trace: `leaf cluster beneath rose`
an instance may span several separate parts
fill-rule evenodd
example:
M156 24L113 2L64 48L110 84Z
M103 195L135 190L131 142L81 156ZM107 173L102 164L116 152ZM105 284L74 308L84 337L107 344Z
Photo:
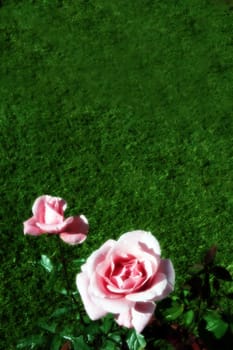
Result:
M81 272L76 276L76 283L87 314L94 321L109 313L113 314L117 323L122 326L129 328L134 328L139 334L151 320L156 307L156 302L165 298L174 288L175 274L172 262L168 259L162 259L160 245L156 238L149 232L138 230L124 233L117 241L113 240L106 241L100 248L93 252L81 268ZM45 233L59 235L62 240L69 244L80 244L86 239L89 227L87 218L83 215L65 218L63 214L68 204L62 198L43 195L36 199L32 208L33 216L24 222L24 233L37 236Z

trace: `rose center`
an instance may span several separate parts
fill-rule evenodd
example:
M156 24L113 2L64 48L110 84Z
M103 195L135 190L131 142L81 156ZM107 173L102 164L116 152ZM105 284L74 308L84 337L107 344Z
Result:
M117 287L121 289L126 289L135 287L143 278L145 274L144 266L141 262L134 258L126 261L120 261L115 263L111 275L111 282Z

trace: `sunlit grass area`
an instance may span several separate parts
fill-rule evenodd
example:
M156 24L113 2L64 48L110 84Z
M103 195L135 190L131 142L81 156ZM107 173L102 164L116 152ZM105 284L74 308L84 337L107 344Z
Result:
M1 174L1 286L2 334L0 347L15 350L18 339L35 332L39 318L51 314L56 301L64 298L59 292L48 290L48 277L39 263L41 254L46 254L55 262L59 260L56 237L32 237L23 235L22 222L31 216L31 207L36 197L43 194L63 197L68 203L67 215L85 214L90 222L89 237L82 246L71 247L63 244L64 254L68 258L86 257L106 240L118 238L122 233L136 229L151 231L160 241L163 256L171 259L175 267L178 288L184 277L188 266L199 260L205 250L214 244L218 247L217 261L227 267L232 264L233 170L233 63L233 10L223 1L103 1L57 1L17 1L1 1L0 14L0 122L1 144L0 154ZM76 267L70 266L70 282L75 291Z

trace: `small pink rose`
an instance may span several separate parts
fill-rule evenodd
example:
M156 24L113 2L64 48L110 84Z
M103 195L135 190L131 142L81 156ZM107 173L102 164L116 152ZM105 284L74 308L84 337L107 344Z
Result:
M163 299L174 289L175 275L174 269L170 260L166 259L161 259L159 243L151 233L139 230L123 234L118 241L110 240L106 242L88 258L85 264L81 268L82 272L77 275L76 280L77 287L79 291L87 313L92 320L98 319L104 316L108 313L113 313L118 324L130 328L134 328L139 334L150 321L153 315L156 306L154 302Z
M52 234L59 234L61 239L67 243L72 244L79 244L83 242L86 238L88 231L89 226L87 220L84 215L79 216L75 217L64 218L64 212L67 206L67 204L64 199L57 197L53 197L48 195L44 195L37 198L34 203L32 209L33 215L31 218L24 222L24 234L39 235L47 233Z

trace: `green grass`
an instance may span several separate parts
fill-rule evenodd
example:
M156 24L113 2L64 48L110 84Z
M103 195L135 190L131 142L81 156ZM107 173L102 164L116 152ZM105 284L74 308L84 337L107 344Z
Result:
M33 333L39 317L49 315L60 296L48 289L47 276L37 264L42 253L58 259L55 239L27 237L23 235L22 222L31 216L31 206L36 197L42 194L58 195L68 201L67 216L83 212L91 222L88 240L80 247L63 246L68 257L87 256L108 238L118 238L122 233L139 228L150 231L159 239L164 257L172 258L176 271L178 287L189 265L198 260L206 249L214 243L218 246L218 261L225 266L232 264L233 170L233 66L232 62L233 44L233 11L222 1L142 1L49 1L7 0L0 8L0 122L1 144L0 154L1 188L1 292L2 327L1 348L15 349L18 339Z

